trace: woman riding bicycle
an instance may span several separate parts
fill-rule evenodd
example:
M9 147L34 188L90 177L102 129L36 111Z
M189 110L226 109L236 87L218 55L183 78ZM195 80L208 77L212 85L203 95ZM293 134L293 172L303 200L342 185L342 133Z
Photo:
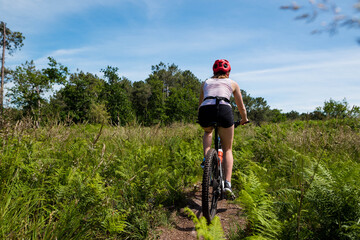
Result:
M231 67L228 61L224 59L220 59L215 61L213 65L213 76L205 81L202 85L200 94L199 105L198 119L201 126L204 130L203 143L204 157L211 147L213 127L213 123L216 122L219 130L219 134L223 151L224 160L225 182L225 194L228 196L233 196L231 188L231 181L233 162L232 146L234 133L234 119L230 101L229 101L232 94L234 94L235 102L241 115L241 119L240 124L242 125L248 122L246 109L242 99L241 91L237 83L229 78ZM219 106L216 106L217 99L215 98L223 99L219 101Z

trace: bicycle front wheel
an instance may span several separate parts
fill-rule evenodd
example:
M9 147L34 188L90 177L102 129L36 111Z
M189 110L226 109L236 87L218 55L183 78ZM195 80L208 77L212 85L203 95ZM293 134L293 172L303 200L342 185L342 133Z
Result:
M203 215L207 220L208 224L210 224L217 211L217 205L221 192L221 178L219 173L218 158L217 153L215 149L210 149L207 154L205 158L205 163L203 176L202 189L202 209Z

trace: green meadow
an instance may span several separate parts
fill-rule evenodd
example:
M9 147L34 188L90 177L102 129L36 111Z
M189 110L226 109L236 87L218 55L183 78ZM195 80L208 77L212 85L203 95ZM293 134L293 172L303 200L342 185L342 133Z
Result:
M199 166L202 158L202 129L196 124L177 124L147 127L139 125L117 126L107 126L84 124L75 124L68 126L58 123L52 123L36 128L31 121L23 120L1 129L0 137L0 239L154 239L160 234L155 230L160 226L171 226L170 211L186 206L185 193L195 183L201 181L202 170ZM360 239L360 188L358 183L360 178L360 121L356 119L333 119L321 121L292 121L265 124L261 126L247 125L236 129L233 149L235 159L232 182L237 196L235 202L243 207L247 223L232 232L230 239Z

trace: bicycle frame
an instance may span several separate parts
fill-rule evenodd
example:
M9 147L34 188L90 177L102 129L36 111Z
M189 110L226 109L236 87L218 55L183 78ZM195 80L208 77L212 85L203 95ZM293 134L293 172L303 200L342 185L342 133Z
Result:
M220 179L221 183L220 184L220 193L219 200L221 200L225 199L224 188L224 184L225 180L224 171L222 163L223 163L223 156L219 156L219 150L222 149L221 144L221 142L218 133L218 129L217 122L215 122L214 125L214 148L216 151L218 155L218 163ZM234 128L238 127L240 125L240 121L236 121L235 123L234 121Z
M224 199L224 172L222 164L223 157L221 156L220 158L219 153L220 148L221 150L221 143L219 139L218 133L218 129L217 124L215 124L214 135L214 147L218 155L218 163L220 179L220 195L219 199L221 200Z

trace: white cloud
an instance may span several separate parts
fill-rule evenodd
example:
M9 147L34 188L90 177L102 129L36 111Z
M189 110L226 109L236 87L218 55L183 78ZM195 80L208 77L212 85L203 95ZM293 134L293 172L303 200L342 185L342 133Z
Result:
M179 64L180 69L187 70L202 69L202 62L198 61L199 56L208 51L217 52L221 46L217 43L222 41L223 37L219 35L213 36L211 29L205 29L197 30L193 29L172 31L171 29L156 28L150 29L145 28L134 31L130 30L117 33L113 33L111 38L100 38L89 43L78 48L61 48L49 51L44 51L38 58L34 59L37 68L43 68L47 66L49 56L53 57L59 62L66 66L70 67L71 71L81 70L98 74L101 68L105 68L108 65L120 67L121 74L135 81L143 80L147 77L151 70L151 65L157 64L161 61L168 63L172 63ZM256 37L257 34L232 32L228 34L231 39L236 39L237 43L245 42ZM22 51L21 54L15 54L14 57L8 59L8 63L15 63L10 65L15 66L30 59L23 57L28 55L26 51Z
M240 86L252 95L264 97L268 102L271 107L275 107L287 111L295 110L304 112L308 111L312 111L318 106L322 106L324 101L330 99L341 100L345 97L351 105L356 105L360 106L360 53L357 47L353 49L349 49L332 51L319 51L295 53L286 54L282 53L262 56L258 58L258 64L261 66L267 65L261 61L267 61L272 58L275 60L274 67L252 71L232 74L232 78L238 81Z

